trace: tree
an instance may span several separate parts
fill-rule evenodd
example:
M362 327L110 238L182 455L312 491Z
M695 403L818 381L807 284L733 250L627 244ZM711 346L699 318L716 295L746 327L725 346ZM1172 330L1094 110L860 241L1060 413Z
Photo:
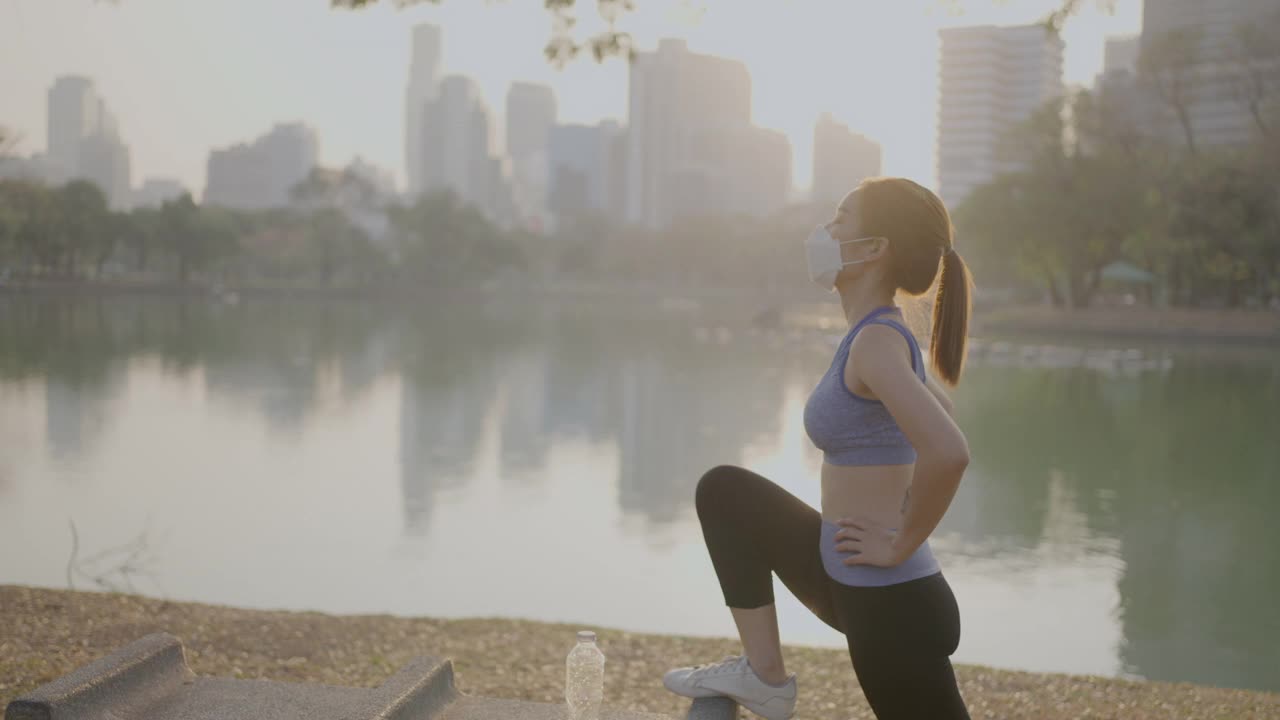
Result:
M365 210L375 210L381 202L379 189L352 168L337 170L319 167L314 167L305 179L290 189L290 198L295 205L306 210L313 210L325 207L338 207Z
M237 224L237 219L231 212L221 208L209 208L197 206L189 193L177 199L165 202L160 209L161 225L164 240L177 258L179 281L184 284L189 282L191 272L207 269L214 261L233 253L242 230Z
M1053 243L1048 242L1037 219L1033 202L1042 198L1032 190L1026 176L1009 172L975 189L953 212L958 240L962 241L968 261L981 268L985 283L1009 285L1025 280L1041 285L1055 307L1063 306L1064 299L1059 280L1060 259L1056 255Z
M581 40L574 39L572 32L577 23L576 0L545 0L545 6L552 19L553 28L551 37L544 48L544 55L550 61L557 64L563 64L576 58L585 50L589 50L596 61L615 56L629 58L634 54L630 35L618 29L619 21L625 13L634 10L636 0L596 0L597 11L606 23L606 30ZM336 8L359 9L378 4L379 0L331 0L331 5ZM401 6L424 2L438 3L442 0L395 0Z
M394 205L389 209L391 224L400 247L402 278L410 283L433 287L446 287L482 283L504 266L525 267L525 259L519 248L474 207L462 204L452 192L445 191L421 196L412 206Z
M1245 107L1262 137L1270 137L1275 130L1275 114L1280 103L1280 49L1274 40L1280 33L1280 11L1274 11L1255 22L1236 28L1234 40L1229 49L1229 71L1232 82L1233 96Z
M343 212L335 208L322 208L308 216L306 223L308 254L322 285L330 286L336 272L341 269L363 273L375 264L376 252L365 232L352 223Z
M1144 42L1138 65L1140 80L1173 112L1181 129L1188 151L1194 154L1198 151L1194 129L1190 113L1190 107L1197 89L1198 67L1200 63L1199 47L1204 34L1201 27L1187 27L1173 30Z
M976 252L975 260L991 266L997 276L1007 280L1020 277L1042 283L1054 306L1086 307L1098 290L1102 268L1120 257L1127 240L1142 229L1147 203L1140 148L1119 109L1110 106L1114 99L1083 90L1050 102L1005 136L998 149L1001 159L1019 168L974 191L955 211L958 233Z
M61 261L64 274L73 275L76 271L78 258L83 255L95 256L107 241L108 234L107 227L109 212L105 195L97 185L85 180L74 180L56 191L59 217L58 230L50 239L48 258L56 264Z
M133 253L134 269L140 272L145 272L148 268L151 255L163 233L162 218L160 209L152 207L140 207L132 211L129 215L128 227L125 238Z
M1209 289L1215 291L1228 307L1240 306L1246 291L1260 291L1270 278L1270 266L1274 263L1276 196L1276 186L1252 172L1250 166L1239 162L1232 155L1214 154L1197 158L1197 162L1187 163L1171 205L1171 224L1177 228L1181 248L1190 261L1179 268L1189 275L1183 282L1189 286L1189 302L1198 303Z
M582 39L574 39L573 31L578 21L578 2L574 0L544 0L544 4L552 20L552 35L544 49L544 54L549 61L561 65L576 58L587 50L597 62L610 57L634 58L635 51L631 35L620 29L619 23L626 14L635 10L637 0L595 0L596 11L606 21L606 30ZM1080 10L1086 0L1060 0L1060 5L1043 20L1046 25L1055 30L1060 29L1065 20ZM377 5L381 0L330 0L332 8L359 9ZM424 2L439 4L443 0L393 0L401 7ZM939 0L940 3L954 9L974 0ZM1109 10L1113 8L1117 0L1094 0L1095 5ZM988 2L1002 2L1005 0L984 0Z
M0 181L0 214L5 218L3 228L7 238L5 243L9 248L15 264L19 264L26 275L32 274L47 254L46 246L58 231L59 214L54 193L42 185L32 181Z

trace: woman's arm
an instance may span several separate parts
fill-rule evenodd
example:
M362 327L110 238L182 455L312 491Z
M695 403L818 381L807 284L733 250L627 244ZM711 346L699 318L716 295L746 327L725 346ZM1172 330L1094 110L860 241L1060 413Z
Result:
M889 411L917 453L910 499L899 531L893 541L892 565L905 560L929 537L949 507L970 457L967 442L949 413L948 406L916 375L904 350L906 342L898 332L890 327L871 325L860 331L851 346L850 363L859 380L870 389Z
M954 417L954 404L946 393L944 389L933 376L926 373L926 386L933 394L948 415Z

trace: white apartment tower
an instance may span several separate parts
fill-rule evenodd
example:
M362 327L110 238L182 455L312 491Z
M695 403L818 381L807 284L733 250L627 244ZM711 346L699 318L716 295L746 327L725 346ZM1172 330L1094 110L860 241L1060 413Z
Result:
M1132 36L1106 37L1104 48L1104 64L1103 71L1104 75L1113 75L1119 73L1136 73L1138 64L1141 36L1136 35Z
M1064 44L1059 36L1042 25L1008 27L980 26L940 30L941 43L937 156L938 186L942 200L951 208L961 202L973 189L1018 166L999 157L997 150L1007 131L1064 91L1062 72Z
M1272 28L1280 24L1280 4L1275 0L1145 0L1141 44L1144 49L1163 35L1176 30L1191 29L1199 34L1191 77L1188 113L1195 141L1201 145L1244 145L1256 137L1257 125L1248 105L1249 83L1244 82L1236 39L1238 30L1249 25ZM1273 50L1269 64L1265 59L1253 67L1265 73L1272 99L1280 86L1280 50ZM1180 142L1184 136L1169 107L1160 106L1156 115L1161 118L1165 136ZM1151 97L1150 102L1160 105L1160 100Z

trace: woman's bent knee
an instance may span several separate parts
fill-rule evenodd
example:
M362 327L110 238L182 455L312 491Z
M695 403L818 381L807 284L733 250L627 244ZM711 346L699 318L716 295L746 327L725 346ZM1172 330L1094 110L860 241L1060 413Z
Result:
M741 480L742 469L731 465L720 465L712 468L703 474L698 483L695 492L695 507L701 513L706 509L720 505L719 499L726 497L726 492L732 492L732 486Z

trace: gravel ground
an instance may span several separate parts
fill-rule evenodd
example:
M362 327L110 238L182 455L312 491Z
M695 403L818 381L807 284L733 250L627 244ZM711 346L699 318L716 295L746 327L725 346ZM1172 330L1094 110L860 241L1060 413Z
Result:
M377 685L415 655L434 655L452 658L458 689L472 695L562 703L564 661L578 629L594 629L607 658L605 705L682 717L690 702L665 691L659 678L670 667L714 660L742 651L737 641L625 632L606 628L496 618L452 620L381 615L337 616L313 612L263 611L164 600L124 594L58 590L0 585L0 705L152 631L168 631L184 641L188 662L196 674L372 687ZM1092 677L1006 671L974 666L957 666L957 675L973 718L1051 720L1085 718L1209 720L1280 718L1280 694ZM858 687L846 651L787 645L784 652L789 671L798 672L800 696L796 719L873 718Z

